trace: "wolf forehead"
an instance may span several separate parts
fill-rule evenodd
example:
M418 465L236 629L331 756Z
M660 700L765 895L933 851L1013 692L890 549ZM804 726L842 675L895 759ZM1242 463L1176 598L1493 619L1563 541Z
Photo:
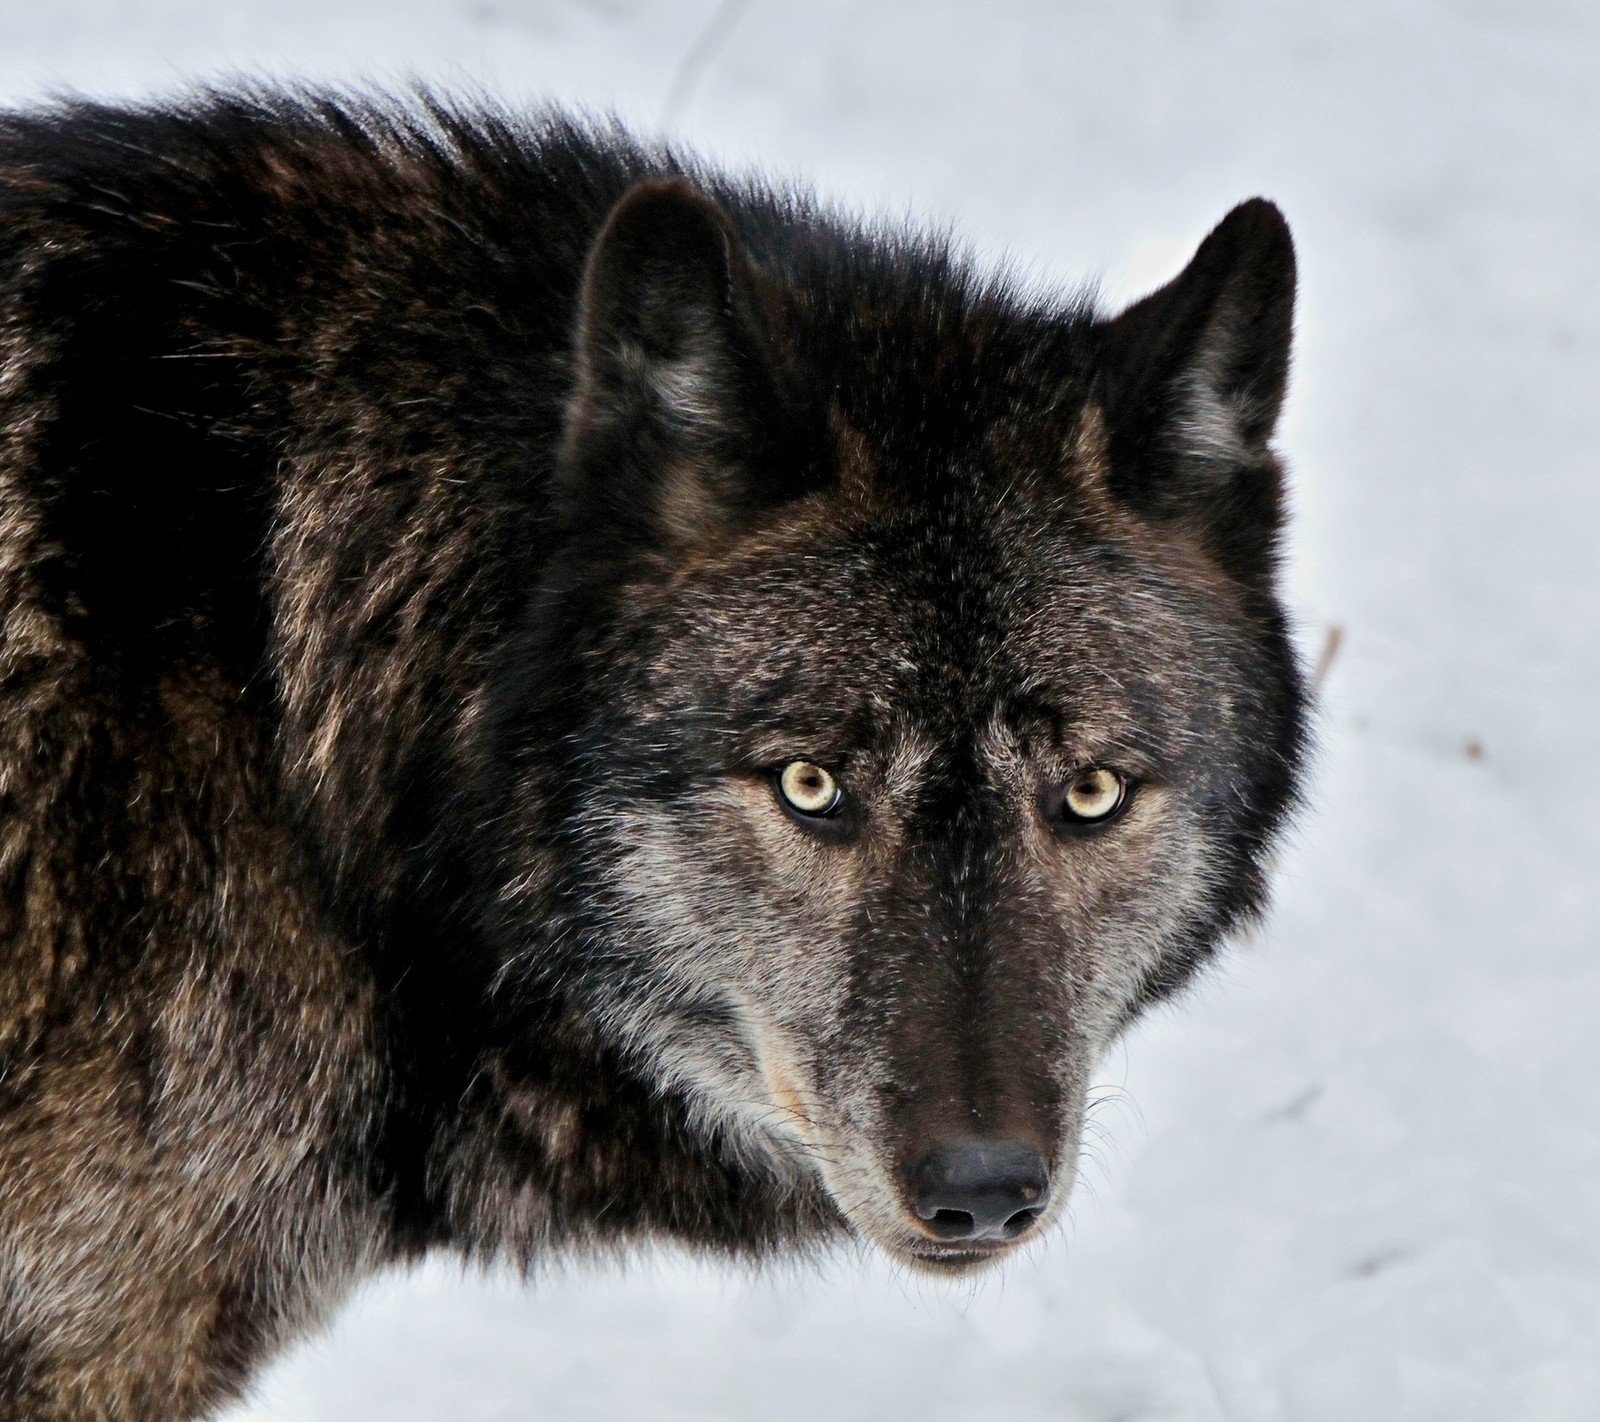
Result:
M999 739L1062 768L1109 755L1141 774L1172 766L1218 735L1233 683L1244 700L1253 656L1234 597L1225 582L1175 551L1127 546L1129 534L1084 512L1080 497L1023 492L1001 473L969 469L963 476L973 487L940 531L922 498L867 507L840 495L807 498L758 531L681 572L669 600L640 599L629 632L649 643L649 654L635 663L634 684L612 702L643 722L715 739L733 759L783 754L836 755L906 739L944 747Z

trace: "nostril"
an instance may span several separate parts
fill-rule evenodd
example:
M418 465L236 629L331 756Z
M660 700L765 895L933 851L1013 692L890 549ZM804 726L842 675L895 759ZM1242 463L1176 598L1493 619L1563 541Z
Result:
M925 1219L925 1224L941 1240L970 1239L977 1233L977 1226L972 1215L966 1211L941 1208Z
M929 1233L942 1240L1010 1240L1022 1235L1047 1208L1049 1196L1048 1172L1042 1157L1031 1145L1017 1139L965 1137L949 1140L905 1168L913 1211Z
M1031 1227L1041 1212L1038 1208L1029 1208L1017 1212L1005 1221L1003 1232L1007 1239L1017 1238Z

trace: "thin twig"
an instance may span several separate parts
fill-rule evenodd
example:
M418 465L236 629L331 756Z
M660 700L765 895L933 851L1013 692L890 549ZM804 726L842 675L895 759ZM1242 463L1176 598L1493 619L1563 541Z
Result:
M661 128L670 128L680 121L704 73L717 56L754 0L722 0L701 29L679 63L661 111Z
M1344 634L1342 626L1334 623L1328 629L1323 648L1316 663L1312 677L1313 690L1321 689L1341 648Z

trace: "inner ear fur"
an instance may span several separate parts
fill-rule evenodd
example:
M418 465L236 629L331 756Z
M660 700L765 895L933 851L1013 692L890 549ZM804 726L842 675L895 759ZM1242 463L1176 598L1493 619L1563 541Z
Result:
M780 392L778 361L762 313L751 266L727 214L713 199L682 178L640 181L613 209L590 248L581 285L574 350L575 385L567 413L561 491L568 516L579 526L668 547L698 541L743 511L792 496L795 471L791 408Z
M1105 412L1114 491L1143 513L1198 523L1224 552L1248 565L1267 557L1281 515L1281 474L1269 444L1281 410L1289 371L1296 279L1295 251L1288 226L1277 206L1259 197L1236 206L1202 242L1190 264L1172 281L1099 326L1100 390Z

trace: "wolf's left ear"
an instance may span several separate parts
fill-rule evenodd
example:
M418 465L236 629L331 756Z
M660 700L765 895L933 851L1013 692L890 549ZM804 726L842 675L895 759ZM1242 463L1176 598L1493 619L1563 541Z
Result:
M583 275L574 355L576 379L567 417L560 491L567 518L592 533L663 549L695 541L742 510L788 497L795 442L782 439L788 412L779 393L776 360L759 305L748 260L724 210L683 178L643 180L620 200L592 244Z
M1101 389L1111 447L1110 465L1116 490L1134 506L1160 517L1199 518L1216 537L1245 557L1268 547L1280 513L1279 473L1268 446L1283 402L1289 366L1296 277L1294 248L1287 223L1276 206L1260 197L1236 206L1204 240L1187 268L1171 282L1098 327Z

